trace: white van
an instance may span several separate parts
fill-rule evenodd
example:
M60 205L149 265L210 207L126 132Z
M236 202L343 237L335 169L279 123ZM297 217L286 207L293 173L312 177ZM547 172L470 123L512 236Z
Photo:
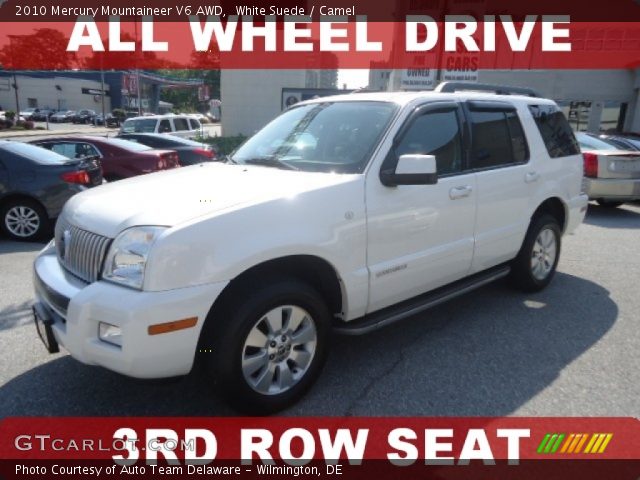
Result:
M193 138L203 135L202 126L198 119L187 115L177 115L171 114L169 115L159 115L135 117L126 120L121 127L121 133L150 133L169 134L185 138Z

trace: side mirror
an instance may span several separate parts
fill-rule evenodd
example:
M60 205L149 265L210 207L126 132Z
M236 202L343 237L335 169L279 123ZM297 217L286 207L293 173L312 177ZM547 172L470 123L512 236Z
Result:
M382 170L380 173L381 182L386 186L411 185L432 185L437 183L437 174L436 159L434 155L406 154L399 157L395 170Z

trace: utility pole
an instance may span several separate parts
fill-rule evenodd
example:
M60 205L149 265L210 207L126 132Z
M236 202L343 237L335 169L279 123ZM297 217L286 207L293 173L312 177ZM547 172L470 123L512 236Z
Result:
M101 75L101 88L102 112L102 116L105 128L107 125L105 111L105 99L106 91L105 93L104 71L104 66L103 62L104 58L104 54L102 52L100 55L101 63L101 67L100 71Z
M13 86L15 94L16 110L16 114L15 121L18 122L20 118L20 113L19 96L18 92L17 77L14 69L13 76Z
M20 120L20 109L18 89L17 78L15 66L15 61L13 47L13 42L15 35L9 35L9 41L11 60L12 67L13 73L13 86L15 94L16 110L16 115L15 119L16 123Z

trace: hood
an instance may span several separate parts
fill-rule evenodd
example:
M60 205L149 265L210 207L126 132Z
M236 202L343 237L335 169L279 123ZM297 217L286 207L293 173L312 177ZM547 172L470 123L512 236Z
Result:
M82 229L113 238L124 229L138 225L150 225L173 226L230 209L297 195L301 193L355 180L359 175L312 173L257 166L235 165L208 162L202 164L153 173L111 183L87 190L71 198L66 204L62 215L72 224Z

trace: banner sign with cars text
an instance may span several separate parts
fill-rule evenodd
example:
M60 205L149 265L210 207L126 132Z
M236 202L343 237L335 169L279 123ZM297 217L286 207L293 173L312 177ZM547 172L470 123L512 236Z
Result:
M322 477L339 475L343 478L397 478L398 474L431 475L435 478L546 478L608 478L636 480L640 474L640 420L628 418L449 418L405 417L347 418L333 417L267 418L168 418L6 418L0 422L0 473L3 479L56 478L156 478L160 475L178 478L191 478L195 475L231 475L253 478L268 475Z
M348 4L343 0L316 2L312 0L292 0L274 5L262 0L245 4L227 1L211 4L197 3L152 7L143 3L115 0L109 4L91 6L75 1L51 4L37 1L25 4L17 0L7 0L0 7L0 65L5 69L108 69L112 68L175 69L222 68L226 69L337 68L368 68L375 62L378 68L411 69L445 68L456 78L470 69L603 69L640 67L640 4L629 0L616 0L597 18L587 12L582 2L572 1L514 5L503 0L472 2L437 1L384 3L384 7L373 2Z

